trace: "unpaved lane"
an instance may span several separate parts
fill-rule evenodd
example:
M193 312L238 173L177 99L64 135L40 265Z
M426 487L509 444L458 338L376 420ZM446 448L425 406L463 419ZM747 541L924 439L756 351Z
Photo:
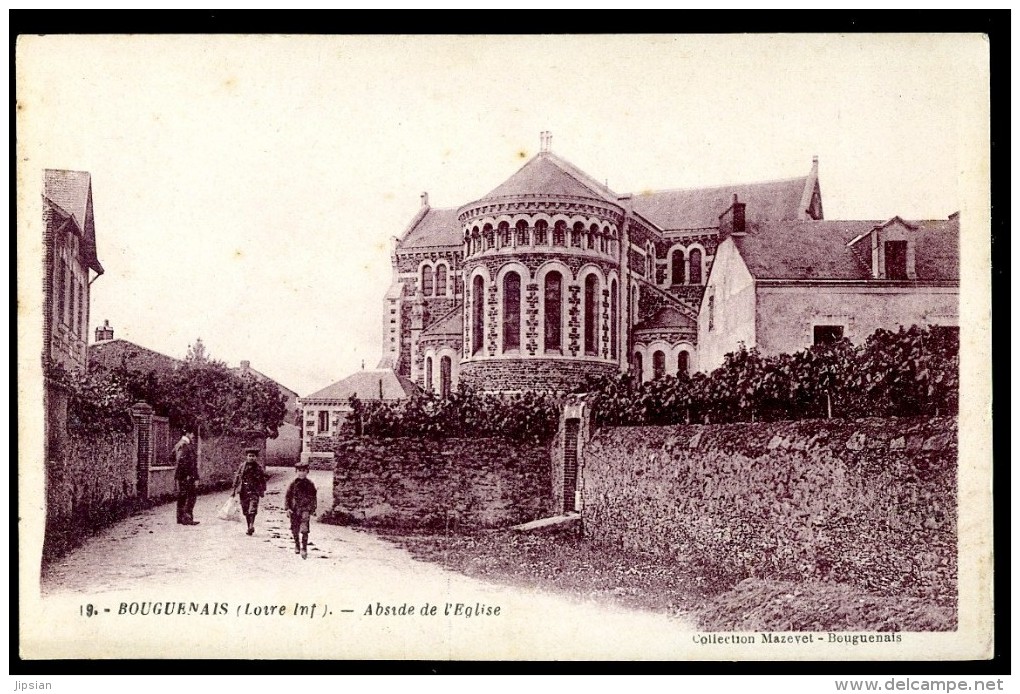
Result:
M195 511L199 526L177 526L172 504L150 509L103 532L53 566L43 581L39 620L22 635L25 646L81 657L266 657L465 659L519 658L526 659L666 659L690 657L690 631L678 620L515 587L494 585L412 559L406 551L369 534L313 522L307 561L293 553L282 493L294 473L275 468L252 537L244 534L244 524L220 521L214 514L226 493L200 497ZM320 490L320 512L330 507L331 474L314 471L310 475ZM90 604L99 612L95 617L82 616Z

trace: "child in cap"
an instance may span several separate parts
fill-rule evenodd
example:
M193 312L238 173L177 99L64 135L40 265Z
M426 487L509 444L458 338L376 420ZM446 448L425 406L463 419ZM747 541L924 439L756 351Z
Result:
M254 534L254 523L259 507L259 500L264 494L266 490L266 475L258 460L259 448L248 448L245 452L245 457L235 475L232 495L239 493L243 513L247 521L247 534L250 536Z
M286 492L285 506L291 523L291 529L295 544L295 553L300 553L303 559L307 559L307 547L309 531L310 517L317 509L317 490L313 482L307 478L309 466L307 462L298 462L295 466L296 477L289 486Z

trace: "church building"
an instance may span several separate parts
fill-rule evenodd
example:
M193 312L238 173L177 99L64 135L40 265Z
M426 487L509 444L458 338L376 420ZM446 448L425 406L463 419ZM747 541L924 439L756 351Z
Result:
M383 368L426 389L445 395L462 381L485 391L566 390L592 375L639 374L641 379L714 368L741 343L767 352L788 351L844 335L858 341L875 328L933 322L957 325L959 216L936 222L824 221L817 157L802 178L620 195L551 151L549 133L543 133L541 151L508 179L481 198L455 208L432 208L425 193L419 210L396 243L392 254L393 281L383 300Z

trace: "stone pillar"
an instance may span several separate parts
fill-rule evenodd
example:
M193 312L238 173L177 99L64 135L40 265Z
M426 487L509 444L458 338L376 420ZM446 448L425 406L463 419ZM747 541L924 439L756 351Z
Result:
M154 411L152 407L144 402L138 402L131 409L131 413L135 427L136 466L136 488L138 496L143 499L148 497L148 477L153 453L151 445L152 422Z
M422 293L419 289L414 298L411 307L410 344L410 352L409 356L410 366L410 379L415 382L419 380L422 361L421 362L419 351L419 342L424 323L425 317L424 299Z
M537 353L538 342L539 312L538 306L539 304L539 285L536 283L528 283L525 299L526 311L524 346L528 355L533 356Z

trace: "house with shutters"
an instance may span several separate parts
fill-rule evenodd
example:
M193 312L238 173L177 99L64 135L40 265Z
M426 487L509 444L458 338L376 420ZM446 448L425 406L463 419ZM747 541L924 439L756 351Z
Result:
M371 370L362 370L309 395L299 398L297 402L302 414L301 461L310 463L321 458L327 466L332 466L333 454L332 438L338 427L344 423L353 410L351 403L353 396L363 402L394 402L408 398L419 389L410 380L397 374L390 367Z

